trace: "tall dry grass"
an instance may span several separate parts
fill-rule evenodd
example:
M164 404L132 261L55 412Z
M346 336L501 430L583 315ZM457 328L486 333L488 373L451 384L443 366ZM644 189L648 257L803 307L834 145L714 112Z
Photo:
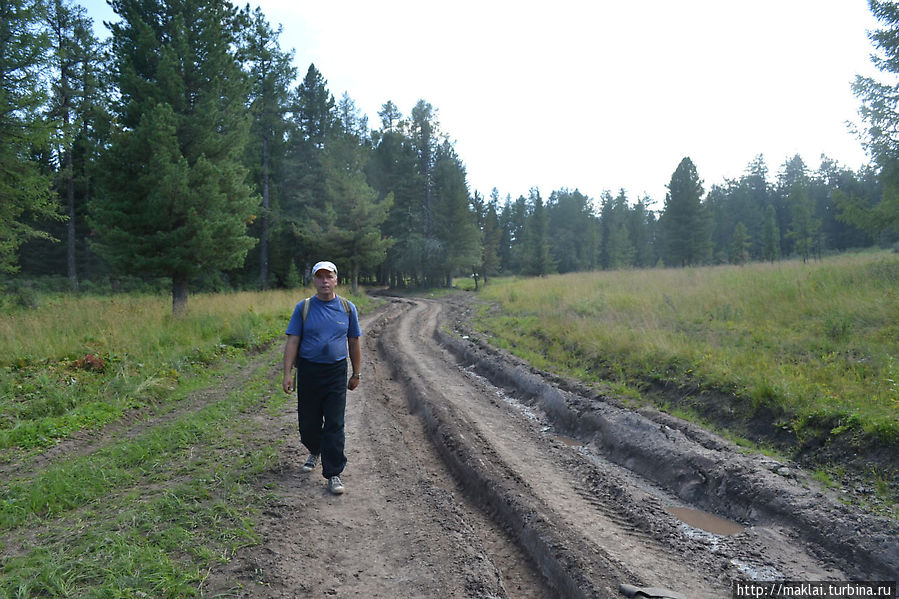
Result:
M48 361L73 360L89 353L107 353L145 358L150 361L168 359L184 350L219 343L244 345L258 341L264 337L281 334L297 301L311 294L312 289L191 295L185 317L172 319L170 298L153 295L127 295L84 297L65 295L44 298L37 309L22 310L0 317L0 366L26 365ZM352 297L357 304L365 304L366 298Z
M308 289L192 295L185 316L173 319L168 297L149 295L83 296L59 295L42 297L38 308L17 310L0 318L0 449L14 447L24 448L46 446L78 429L101 426L119 417L124 409L158 401L172 394L184 375L196 372L217 361L223 355L231 355L281 337L296 303L313 292ZM370 301L364 297L350 296L363 312ZM102 368L86 368L84 362L90 356L87 366L102 364Z
M484 318L481 324L499 343L538 362L585 378L606 377L663 381L726 391L755 406L774 405L802 418L821 416L861 420L868 427L899 435L899 287L899 256L888 252L844 255L806 264L798 261L687 269L647 270L558 275L536 279L496 281L486 288L483 296L501 304L503 315Z

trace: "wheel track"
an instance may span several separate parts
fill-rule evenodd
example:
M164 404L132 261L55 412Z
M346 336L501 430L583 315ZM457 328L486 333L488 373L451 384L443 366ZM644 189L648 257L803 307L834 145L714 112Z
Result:
M262 370L272 367L270 354L273 344L268 342L252 351L245 365L239 368L216 372L214 379L207 385L189 393L181 399L152 403L140 408L126 409L121 417L98 430L84 429L75 432L68 437L61 439L53 446L22 459L0 465L0 476L11 478L28 478L62 460L88 455L116 441L135 438L146 431L173 421L182 415L195 411L220 398L224 389L239 388Z
M529 550L549 581L567 597L620 597L617 588L621 582L658 585L661 581L671 588L690 588L693 597L720 597L726 590L720 581L703 574L706 568L686 567L665 548L651 539L651 531L634 526L634 518L603 497L581 487L589 467L572 451L554 447L524 418L489 397L489 389L478 388L478 382L461 375L451 356L435 344L432 336L438 325L439 304L419 301L383 338L379 348L390 356L408 387L412 405L421 415L451 470L490 513L517 534L520 543Z
M533 369L522 361L488 345L463 341L460 336L469 330L464 312L470 311L464 299L449 301L455 336L438 329L434 335L470 370L485 375L522 400L528 409L542 411L545 422L586 443L593 459L620 465L652 480L650 496L661 490L669 507L694 507L750 525L741 535L711 541L715 552L730 552L735 579L760 575L807 580L894 580L899 574L899 525L893 520L843 505L838 494L821 489L808 475L792 465L788 478L772 469L770 458L749 454L709 432L647 407L636 412L626 409L620 401L599 395L585 386ZM639 479L624 477L631 487L643 485ZM603 467L599 468L617 475L625 470Z

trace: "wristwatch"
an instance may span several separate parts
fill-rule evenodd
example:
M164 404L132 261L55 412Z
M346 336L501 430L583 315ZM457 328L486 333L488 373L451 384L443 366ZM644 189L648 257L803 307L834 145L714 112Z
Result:
M362 380L361 379L361 373L353 373L351 377L349 378L354 378Z

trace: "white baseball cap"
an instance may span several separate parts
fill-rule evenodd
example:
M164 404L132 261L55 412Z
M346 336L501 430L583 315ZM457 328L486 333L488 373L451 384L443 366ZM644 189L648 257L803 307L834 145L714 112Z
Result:
M327 261L320 261L313 266L312 271L313 277L321 269L328 270L332 272L336 275L338 274L338 270L334 263Z

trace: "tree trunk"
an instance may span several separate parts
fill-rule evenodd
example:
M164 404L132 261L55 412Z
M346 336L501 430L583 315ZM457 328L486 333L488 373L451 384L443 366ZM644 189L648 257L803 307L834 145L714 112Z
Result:
M67 229L67 272L72 291L77 292L79 287L76 265L76 238L75 215L75 194L74 185L72 152L69 149L66 153L65 184L68 216ZM68 121L68 115L65 120Z
M173 298L172 309L173 316L177 318L183 316L186 312L188 300L188 278L183 275L173 275L172 300Z
M72 291L78 291L78 280L76 268L75 192L74 181L73 150L69 128L71 117L69 108L70 107L68 68L64 62L61 66L60 83L60 88L64 96L62 100L64 130L65 134L64 176L66 200L68 217L67 228L67 273ZM57 0L56 7L56 19L60 19L61 4ZM61 38L59 44L63 44Z
M262 229L260 243L260 278L259 285L261 289L268 289L269 251L268 242L269 232L270 184L270 177L269 172L270 168L269 143L267 132L264 132L262 141L263 161L263 187L262 192L263 196L262 213Z

